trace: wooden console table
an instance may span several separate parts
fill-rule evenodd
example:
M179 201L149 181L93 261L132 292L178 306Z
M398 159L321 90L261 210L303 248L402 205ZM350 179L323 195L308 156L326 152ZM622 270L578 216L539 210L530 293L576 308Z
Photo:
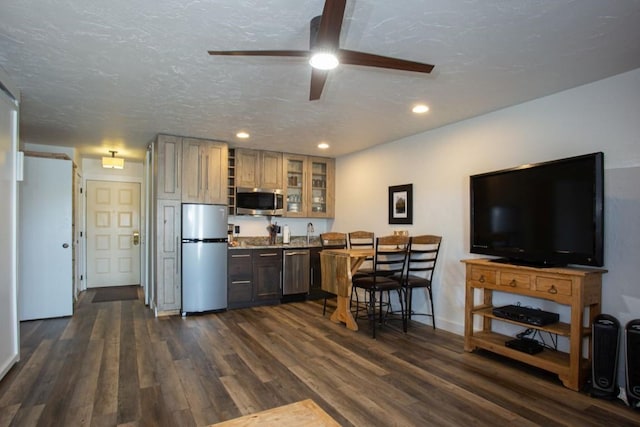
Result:
M465 324L464 347L467 352L482 348L557 374L565 387L578 391L583 383L591 364L591 333L593 320L601 311L601 297L602 275L607 270L580 268L537 268L498 263L484 259L463 260L466 266ZM544 326L536 326L494 316L492 301L493 291L498 291L548 300L570 307L571 312L570 323L560 322ZM569 341L569 353L546 349L540 353L532 355L506 347L505 342L513 338L492 331L492 321L501 321L566 337ZM482 329L474 332L473 322L475 315L482 317ZM482 303L478 305L474 302L476 290L483 290ZM588 354L584 355L582 350L585 338L588 342Z

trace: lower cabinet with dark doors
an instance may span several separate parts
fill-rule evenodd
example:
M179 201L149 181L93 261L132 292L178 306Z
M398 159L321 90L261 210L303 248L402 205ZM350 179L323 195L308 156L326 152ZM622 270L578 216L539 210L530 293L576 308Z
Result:
M282 249L235 249L229 251L228 262L228 308L230 309L278 303L281 297L282 271Z

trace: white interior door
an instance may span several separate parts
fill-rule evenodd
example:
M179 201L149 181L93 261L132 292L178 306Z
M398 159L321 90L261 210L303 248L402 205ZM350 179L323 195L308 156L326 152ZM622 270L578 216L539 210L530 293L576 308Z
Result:
M101 181L87 180L87 194L87 287L120 286L140 284L140 183Z
M20 255L19 298L20 320L28 320L73 315L72 228L72 161L66 160L25 156L24 163L24 179L20 186L20 230L19 237Z

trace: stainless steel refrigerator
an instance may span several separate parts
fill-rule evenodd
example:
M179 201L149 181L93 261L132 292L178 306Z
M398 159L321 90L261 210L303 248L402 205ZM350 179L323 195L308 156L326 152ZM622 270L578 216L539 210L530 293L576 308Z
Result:
M182 315L227 309L227 206L219 205L193 204L182 204Z

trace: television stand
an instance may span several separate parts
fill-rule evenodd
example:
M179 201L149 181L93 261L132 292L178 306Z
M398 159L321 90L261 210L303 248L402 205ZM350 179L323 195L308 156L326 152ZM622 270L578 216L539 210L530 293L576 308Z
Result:
M591 333L593 320L601 311L601 293L602 275L607 270L580 268L538 268L499 263L486 259L462 260L466 265L465 318L464 349L469 352L481 348L557 374L564 386L578 392L587 376L591 361ZM539 298L570 307L570 323L560 322L542 326L537 326L498 317L493 314L492 296L494 291ZM504 322L565 337L569 340L569 349L568 353L547 349L539 353L531 354L508 347L504 344L514 338L491 331L493 321ZM475 297L476 291L482 292L482 303L476 306ZM480 330L474 330L474 321L477 317L483 321ZM583 354L584 340L588 341L588 354Z

